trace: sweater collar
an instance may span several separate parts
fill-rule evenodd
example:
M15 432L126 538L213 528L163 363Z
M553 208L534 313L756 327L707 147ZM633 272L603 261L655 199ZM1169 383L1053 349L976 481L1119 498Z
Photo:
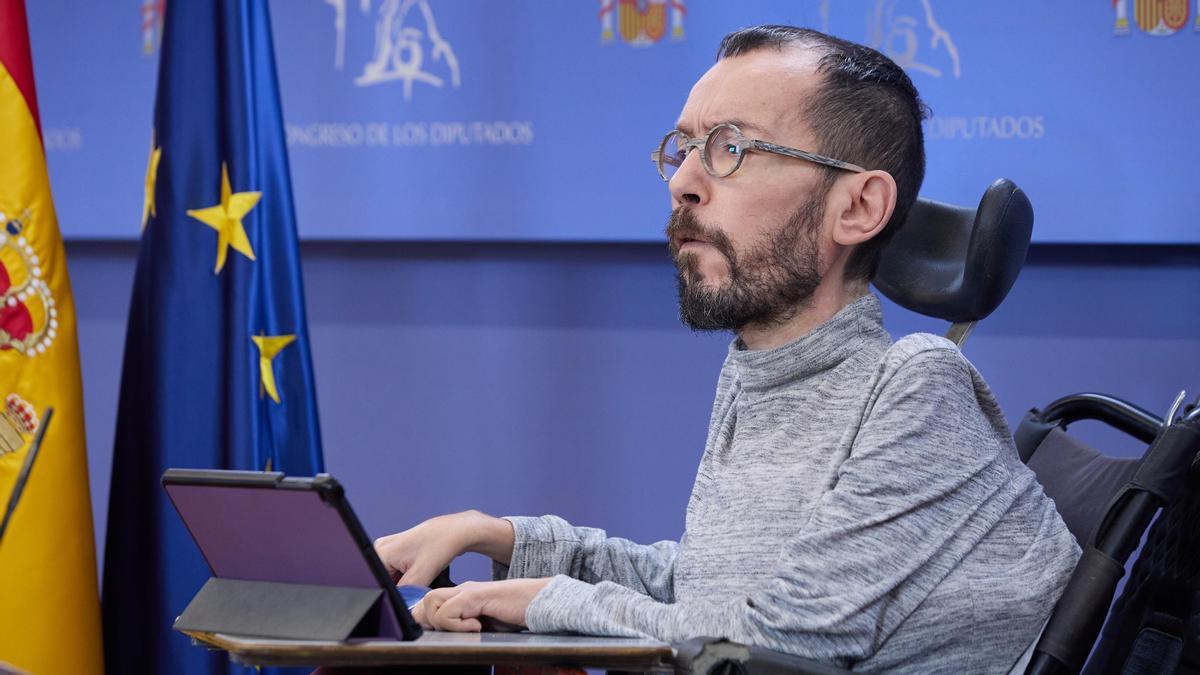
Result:
M749 389L762 389L774 387L786 382L805 378L833 368L862 348L866 343L889 342L890 338L882 326L882 312L879 299L873 294L868 293L842 308L838 313L803 336L777 348L766 350L745 350L737 338L730 344L727 360L735 367L743 387Z

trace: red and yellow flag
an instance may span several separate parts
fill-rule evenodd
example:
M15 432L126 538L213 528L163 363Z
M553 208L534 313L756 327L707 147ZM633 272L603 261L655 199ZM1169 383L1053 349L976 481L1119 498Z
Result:
M99 673L103 671L99 602L84 431L81 384L74 311L63 246L52 202L40 130L23 0L0 0L0 185L0 517L6 510L32 441L49 407L56 411L0 541L0 661L31 673Z

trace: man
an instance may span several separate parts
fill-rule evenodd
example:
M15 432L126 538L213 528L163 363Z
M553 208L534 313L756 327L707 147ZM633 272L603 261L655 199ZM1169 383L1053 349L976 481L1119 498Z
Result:
M924 176L923 105L905 72L876 51L805 29L764 25L735 32L722 41L717 62L694 86L676 125L655 156L674 202L667 232L678 274L681 318L694 329L736 332L720 376L713 414L681 541L642 546L552 517L499 519L473 512L444 516L375 542L378 552L400 582L425 584L455 556L471 550L495 559L499 580L432 592L416 610L420 622L439 629L477 631L486 617L544 632L566 631L678 641L699 635L722 637L860 669L962 672L1007 671L1037 635L1077 561L1078 547L1030 471L1020 463L999 408L983 381L952 343L930 335L909 336L893 345L882 327L879 301L867 291L882 245L908 213Z

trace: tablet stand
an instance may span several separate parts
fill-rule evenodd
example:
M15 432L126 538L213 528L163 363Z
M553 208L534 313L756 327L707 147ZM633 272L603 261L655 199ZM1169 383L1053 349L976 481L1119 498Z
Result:
M381 612L381 606L389 602L378 589L239 580L213 577L208 580L173 625L176 630L199 631L287 639L343 641L352 638L401 638L401 633L390 610Z

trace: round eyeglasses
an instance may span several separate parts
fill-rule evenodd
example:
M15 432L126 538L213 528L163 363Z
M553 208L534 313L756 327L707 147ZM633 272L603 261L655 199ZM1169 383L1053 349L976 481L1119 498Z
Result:
M729 123L715 125L704 137L692 139L675 129L667 133L657 150L652 153L651 157L664 181L669 181L692 149L699 149L702 165L709 174L718 178L727 177L739 169L747 151L760 151L800 159L836 169L859 173L867 170L857 165L817 154L755 139L747 139L736 125Z

